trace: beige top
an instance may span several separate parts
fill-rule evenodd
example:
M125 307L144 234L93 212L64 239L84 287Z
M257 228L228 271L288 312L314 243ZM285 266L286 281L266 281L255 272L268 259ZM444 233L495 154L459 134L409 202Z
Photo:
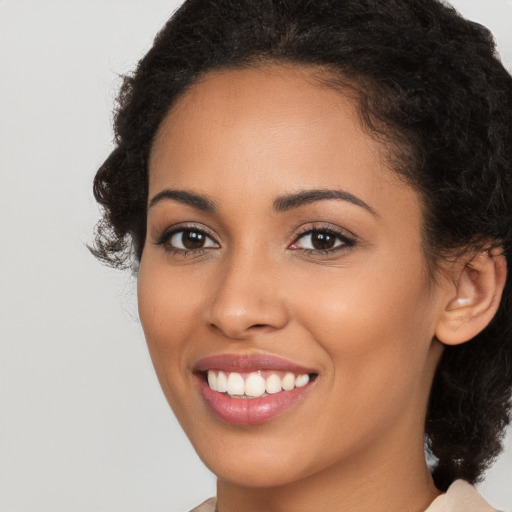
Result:
M441 495L433 501L425 512L498 512L488 504L478 493L472 485L462 480L457 480L451 485L446 494ZM211 498L189 512L215 512L216 508L216 498Z
M446 494L444 494L435 499L425 512L498 512L494 508L489 505L478 493L473 486L463 480L456 480L449 488Z

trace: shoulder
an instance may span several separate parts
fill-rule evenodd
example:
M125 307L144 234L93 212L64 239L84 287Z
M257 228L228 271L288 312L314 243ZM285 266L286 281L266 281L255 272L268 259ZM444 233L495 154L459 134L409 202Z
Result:
M216 498L210 498L201 504L190 511L191 512L215 512L216 508Z
M449 488L447 492L436 499L425 512L498 512L485 501L471 484L463 480L456 480Z
M472 485L462 480L457 480L451 485L446 494L439 496L429 507L425 512L499 512L488 504L480 495ZM216 508L216 498L210 498L189 512L215 512Z

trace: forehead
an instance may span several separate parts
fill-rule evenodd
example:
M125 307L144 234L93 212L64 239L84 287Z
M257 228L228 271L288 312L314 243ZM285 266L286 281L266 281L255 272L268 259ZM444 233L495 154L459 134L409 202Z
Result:
M294 66L268 65L260 68L225 70L208 73L189 87L173 106L158 131L151 157L170 146L174 149L184 142L191 143L189 138L192 134L198 143L216 142L227 136L234 138L233 142L244 143L244 149L248 151L248 135L258 133L260 137L267 134L271 138L278 134L280 140L291 142L295 139L313 138L319 125L325 126L323 137L336 119L336 128L342 128L343 132L333 133L334 137L340 136L347 137L361 131L355 103L345 95L326 86L321 86L312 69ZM368 138L359 138L359 142L364 144L373 142ZM254 143L264 142L253 137Z
M389 201L396 195L418 207L417 195L402 183L388 167L384 147L368 134L361 125L356 102L349 95L320 83L317 72L307 67L269 65L265 67L211 72L196 83L179 99L160 127L150 158L150 197L164 188L192 188L196 191L225 199L227 184L249 202L257 195L267 195L269 200L279 194L306 188L343 188L369 202L382 202L384 187Z

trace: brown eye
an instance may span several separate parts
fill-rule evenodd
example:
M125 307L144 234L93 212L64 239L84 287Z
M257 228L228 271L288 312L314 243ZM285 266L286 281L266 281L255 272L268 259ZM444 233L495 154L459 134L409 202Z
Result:
M203 231L195 229L181 229L170 234L164 243L170 248L180 251L190 251L203 249L205 248L218 247L218 244L209 236Z
M292 248L302 249L309 252L334 252L334 251L355 245L355 241L343 234L330 229L312 229L302 234L293 244Z
M331 249L335 246L336 242L336 237L328 233L320 231L315 231L311 233L311 244L315 250L327 250Z
M204 244L206 239L205 235L196 231L183 231L177 236L180 237L181 235L181 242L185 249L195 249L202 248Z

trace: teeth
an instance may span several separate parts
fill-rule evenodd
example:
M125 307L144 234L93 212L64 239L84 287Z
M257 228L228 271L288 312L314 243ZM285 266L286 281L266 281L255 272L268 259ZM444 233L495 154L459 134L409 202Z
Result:
M302 387L306 385L309 381L309 375L307 374L303 374L298 376L297 377L295 380L295 387Z
M282 380L282 388L287 391L292 390L295 386L295 375L292 373L286 373L286 374Z
M289 391L297 387L302 387L309 383L310 378L308 374L296 375L288 371L282 379L277 373L272 373L265 379L260 372L253 372L246 376L246 380L240 373L234 372L227 373L220 371L217 374L214 370L209 370L207 376L208 384L212 390L222 393L227 393L231 396L262 397L265 393L272 394L284 391Z
M251 373L245 382L245 394L248 396L257 397L261 396L265 393L266 389L266 383L264 378L260 375L256 373Z
M221 393L227 392L228 387L227 384L227 378L224 372L219 372L219 373L217 377L217 388L212 388Z
M227 381L227 391L229 395L244 395L244 379L239 373L233 372L229 374Z
M266 380L266 392L270 394L276 393L281 391L282 389L281 384L281 380L279 376L275 374L271 374Z
M218 389L217 384L218 379L214 372L212 371L208 371L208 376L207 374L208 382L210 388L215 390Z

